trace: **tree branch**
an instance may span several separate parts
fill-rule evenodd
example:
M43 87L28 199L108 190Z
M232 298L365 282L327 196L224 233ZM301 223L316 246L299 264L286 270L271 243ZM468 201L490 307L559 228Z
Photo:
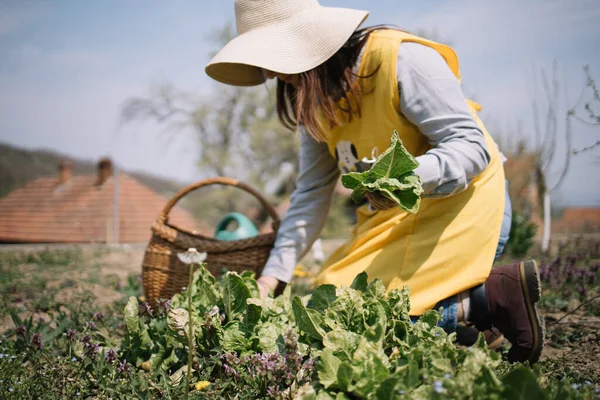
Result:
M588 146L581 149L575 150L572 151L572 154L575 155L589 151L595 148L600 146L600 140L598 140L593 144Z
M551 192L557 189L562 183L567 174L570 164L571 154L571 145L572 127L571 120L572 114L567 112L566 123L566 154L566 158L564 167L558 180L554 186L550 190Z
M551 324L557 324L565 318L578 310L582 307L594 301L599 298L600 298L600 294L593 297L582 303L577 307L576 308L565 313L562 317L557 320L552 322Z

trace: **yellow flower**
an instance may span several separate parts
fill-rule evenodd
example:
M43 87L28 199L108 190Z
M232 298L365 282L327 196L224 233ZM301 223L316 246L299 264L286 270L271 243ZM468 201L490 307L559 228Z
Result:
M142 361L141 367L143 370L148 372L151 371L152 367L152 362L150 361L144 361L143 363Z
M301 278L309 276L310 274L309 272L305 271L302 265L298 265L294 271L293 274L294 277L299 277Z
M211 383L208 381L200 381L195 384L195 388L197 391L201 391L207 388Z

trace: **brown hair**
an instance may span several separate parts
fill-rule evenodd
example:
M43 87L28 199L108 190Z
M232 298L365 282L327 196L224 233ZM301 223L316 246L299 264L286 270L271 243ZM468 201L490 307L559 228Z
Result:
M280 120L287 127L294 130L300 125L304 126L310 135L319 141L326 141L326 129L330 129L341 125L343 121L337 116L337 111L342 110L345 116L344 120L351 121L356 116L361 117L360 101L362 96L361 85L353 85L354 78L366 78L372 76L379 70L378 66L370 75L361 76L354 73L352 69L368 39L370 33L383 26L375 26L355 31L345 44L327 61L311 70L299 74L299 79L297 87L278 79L277 86L277 112ZM319 118L319 111L330 126L324 127ZM341 107L338 103L342 98L348 107Z

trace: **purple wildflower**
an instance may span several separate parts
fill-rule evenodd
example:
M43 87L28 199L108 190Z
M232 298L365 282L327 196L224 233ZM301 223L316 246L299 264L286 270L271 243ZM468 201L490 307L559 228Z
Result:
M66 337L68 341L73 342L76 338L76 330L70 329L68 329L66 333Z
M161 315L162 316L166 315L171 309L171 301L170 299L168 300L157 300L157 314Z
M88 334L81 339L83 349L86 356L92 359L94 359L99 352L100 352L100 348L99 344L92 343L91 338Z
M585 298L587 293L587 290L584 284L583 283L579 286L578 291L581 298Z
M118 364L117 371L119 375L121 375L132 372L131 371L131 366L127 363L125 359L123 359L121 363Z
M89 329L93 330L96 329L96 323L93 321L89 321L85 323L86 328Z
M102 312L98 312L93 315L93 319L97 320L98 321L102 322L104 318L104 316Z
M113 361L116 361L118 356L116 351L113 349L109 349L107 353L106 351L105 358L106 362L110 363L111 364L115 362Z
M278 386L270 386L267 390L267 394L269 398L278 398L281 396L281 392Z
M315 361L313 358L309 358L303 365L303 369L304 369L309 372L313 371L315 367Z
M43 348L42 337L40 333L36 333L32 335L31 340L31 344L34 349L38 350L42 350Z
M23 337L25 337L26 333L27 330L25 326L22 325L17 328L17 335Z
M239 376L236 370L228 365L229 364L225 364L223 365L225 372L225 374L228 376L233 376L237 378Z
M149 303L148 302L144 302L139 305L139 311L140 315L146 315L150 317L153 315L153 311Z

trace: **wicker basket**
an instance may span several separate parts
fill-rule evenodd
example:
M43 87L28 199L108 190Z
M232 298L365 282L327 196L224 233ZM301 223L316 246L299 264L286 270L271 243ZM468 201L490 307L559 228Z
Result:
M247 270L255 271L257 278L262 271L270 252L273 247L280 220L274 208L256 191L250 187L234 179L219 177L196 183L185 188L175 195L166 205L157 220L152 226L152 236L145 252L142 269L144 292L146 299L153 305L157 299L168 299L188 285L189 268L178 259L177 254L193 247L199 251L207 253L206 267L216 278L225 270L239 272ZM199 188L215 184L234 186L251 194L259 200L261 204L273 220L273 232L262 234L246 239L231 241L221 241L214 238L192 233L168 223L168 214L178 201L187 194Z

